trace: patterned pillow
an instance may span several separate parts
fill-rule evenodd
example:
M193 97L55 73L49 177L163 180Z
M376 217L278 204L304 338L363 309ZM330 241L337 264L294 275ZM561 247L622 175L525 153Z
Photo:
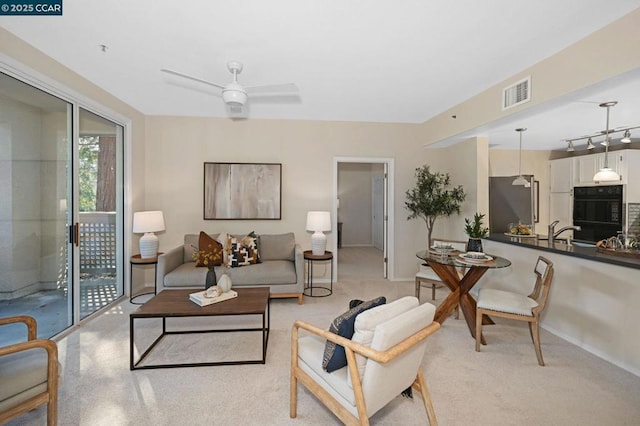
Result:
M386 303L386 297L380 297L357 305L333 320L330 326L329 331L346 338L351 339L354 333L354 328L355 320L358 314L366 310ZM346 353L344 347L333 342L327 341L325 347L322 366L329 373L339 369L347 365Z
M260 263L260 259L258 247L258 239L254 232L251 233L240 239L230 236L228 245L229 249L229 267L237 267Z
M213 264L214 266L218 266L222 265L223 257L223 248L222 244L215 239L210 236L205 232L201 231L199 235L198 250L204 252L208 252L212 254L210 258L214 259ZM196 267L202 267L207 266L204 262L204 257L201 255L196 258Z

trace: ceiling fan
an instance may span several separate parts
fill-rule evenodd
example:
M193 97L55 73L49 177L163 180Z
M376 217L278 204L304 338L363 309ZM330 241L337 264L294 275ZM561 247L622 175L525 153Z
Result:
M296 92L298 89L296 85L292 83L271 85L247 86L240 85L237 78L243 69L243 64L236 61L230 61L227 65L228 70L233 76L233 81L225 85L220 84L179 72L167 69L161 69L162 72L174 75L212 86L221 89L222 99L232 112L240 112L244 104L247 102L249 95L258 93L275 92Z

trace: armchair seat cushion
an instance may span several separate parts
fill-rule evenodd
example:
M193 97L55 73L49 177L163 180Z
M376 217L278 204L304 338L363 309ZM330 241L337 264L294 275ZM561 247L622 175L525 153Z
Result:
M3 356L0 357L0 377L2 377L2 384L0 387L0 411L4 410L8 407L13 406L41 393L47 390L47 352L43 349L32 349Z
M300 361L299 366L317 382L327 384L322 387L328 391L336 398L346 402L355 408L355 396L352 388L347 385L348 368L342 368L331 373L327 373L322 367L323 354L326 341L320 337L315 335L306 335L299 338L298 343L298 356Z
M487 309L500 312L533 317L532 309L539 305L536 301L524 295L511 292L494 289L480 289L477 303L477 307L481 309Z

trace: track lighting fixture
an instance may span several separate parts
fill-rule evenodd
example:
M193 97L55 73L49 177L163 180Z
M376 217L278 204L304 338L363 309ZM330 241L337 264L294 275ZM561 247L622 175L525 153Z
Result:
M626 130L624 134L624 136L620 141L620 142L625 143L630 143L631 141L631 135L629 130Z
M631 135L630 131L636 129L640 129L640 125L626 126L610 129L608 123L606 130L599 131L589 134L569 139L565 139L569 146L566 151L571 152L575 149L575 143L583 140L587 140L586 150L592 150L597 147L594 145L593 138L597 138L598 141L601 136L605 138L599 143L606 149L617 141L613 136L615 134L624 132L622 137L619 140L622 144L627 144L631 143ZM618 101L608 101L600 104L600 107L607 108L607 120L608 122L609 108L616 105Z

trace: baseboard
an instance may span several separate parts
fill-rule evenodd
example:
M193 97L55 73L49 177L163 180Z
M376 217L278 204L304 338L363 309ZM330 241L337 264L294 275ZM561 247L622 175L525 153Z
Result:
M573 338L555 329L544 324L540 324L541 328L569 342L602 359L639 377L640 377L640 370L621 361L613 358L608 354L602 352L601 350L580 342Z

